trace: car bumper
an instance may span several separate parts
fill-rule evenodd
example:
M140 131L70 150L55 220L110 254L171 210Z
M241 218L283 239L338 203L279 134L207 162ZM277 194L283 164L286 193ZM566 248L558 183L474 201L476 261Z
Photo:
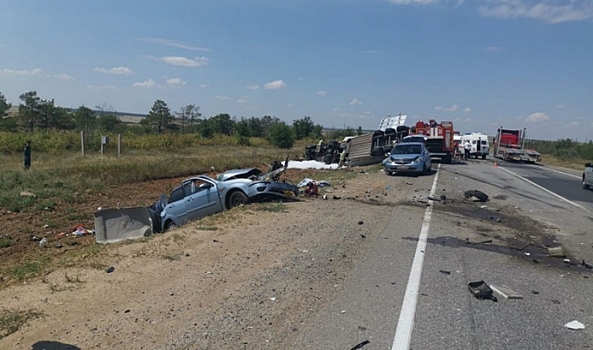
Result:
M388 172L409 173L422 172L424 171L424 163L397 164L388 163L386 164L385 165L385 171Z

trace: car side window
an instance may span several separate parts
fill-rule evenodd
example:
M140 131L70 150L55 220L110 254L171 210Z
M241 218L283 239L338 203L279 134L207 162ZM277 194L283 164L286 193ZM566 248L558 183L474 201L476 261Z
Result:
M174 189L171 195L171 197L169 201L170 203L173 202L178 201L184 198L184 191L183 187L179 187L175 189Z
M476 144L476 140L472 140L472 144L476 145L474 144Z

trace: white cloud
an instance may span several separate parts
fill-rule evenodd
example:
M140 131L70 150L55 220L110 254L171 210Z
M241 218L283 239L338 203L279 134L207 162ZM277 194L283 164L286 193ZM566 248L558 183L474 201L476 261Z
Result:
M363 103L357 98L353 98L353 99L349 104L354 106L355 105L360 105Z
M133 87L148 88L152 88L156 86L156 82L154 80L150 79L147 81L143 82L139 82L135 83L132 85Z
M42 70L38 68L34 69L29 71L30 70L16 70L6 69L0 70L0 74L4 75L15 76L20 76L24 77L29 76L37 76L41 74Z
M472 111L470 107L467 107L462 111L467 112L471 112Z
M258 90L260 87L260 85L250 85L246 87L248 88L246 89L253 90Z
M166 82L167 86L175 88L182 87L180 86L186 85L186 81L185 83L181 78L169 78L171 79L167 79Z
M90 84L92 85L87 85L87 87L86 88L90 90L111 90L115 89L115 86L107 85L103 85L97 86L99 85L94 85Z
M335 107L331 109L333 110L331 111L335 112L340 111L340 108L336 107Z
M158 58L156 57L148 56L148 58L158 61L160 61L173 66L192 67L200 67L209 64L211 60L205 57L197 57L194 59L187 58L182 56L166 56Z
M580 125L580 122L576 121L574 121L569 123L566 125L571 127Z
M534 123L539 123L544 122L550 119L545 113L539 112L538 113L534 113L530 115L525 118L525 122Z
M65 81L72 81L77 79L73 76L68 74L57 74L52 76L54 77L54 78Z
M167 46L196 51L211 51L209 48L197 47L192 46L184 44L180 42L172 40L156 38L136 38L136 40L149 43Z
M282 80L275 80L277 81L270 82L265 84L264 87L265 89L272 90L276 90L284 88L286 85L286 83Z
M237 99L237 103L242 104L248 103L249 101L249 99L245 96L243 97L241 97L238 101Z
M223 100L229 100L230 98L229 96L225 95L219 95L215 96L216 99Z
M486 51L491 52L498 52L502 50L502 48L497 46L489 46L485 48Z
M306 79L302 77L298 77L299 82L300 81L304 81Z
M210 88L210 85L204 84L202 84L198 87L202 89Z
M319 96L324 97L328 95L328 92L323 90L319 91L316 94Z
M558 109L562 109L566 108L566 106L561 104L560 104L556 106Z
M499 18L530 18L540 20L549 23L558 23L570 21L580 21L593 18L593 7L589 1L576 0L494 0L492 5L485 5L480 7L479 11L483 16Z
M438 106L434 107L435 110L443 111L447 111L450 112L455 111L459 109L459 106L456 104L454 104L454 105L450 107L446 107Z
M134 71L127 67L120 66L120 67L107 68L97 67L93 70L96 72L109 74L118 75L131 75L135 73Z
M294 103L288 103L287 106L289 108L291 108L295 106Z

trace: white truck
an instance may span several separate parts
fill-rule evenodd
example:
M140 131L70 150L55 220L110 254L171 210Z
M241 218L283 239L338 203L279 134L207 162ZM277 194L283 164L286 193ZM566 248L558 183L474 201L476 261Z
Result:
M464 146L467 141L469 141L471 148L470 153L470 157L475 157L476 159L481 156L485 160L489 152L489 140L487 135L479 133L468 133L460 136L459 147L462 155L464 152Z

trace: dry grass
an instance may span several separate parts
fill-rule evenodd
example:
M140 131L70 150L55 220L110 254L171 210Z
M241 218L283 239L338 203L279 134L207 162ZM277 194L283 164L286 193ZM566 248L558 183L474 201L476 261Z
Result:
M589 161L585 160L579 159L566 160L560 159L550 155L542 155L542 159L541 163L545 165L549 165L562 167L570 169L578 170L582 171L584 168L584 164Z
M18 331L22 327L26 325L31 319L37 318L42 316L42 314L38 312L31 310L0 310L0 339L5 337Z

